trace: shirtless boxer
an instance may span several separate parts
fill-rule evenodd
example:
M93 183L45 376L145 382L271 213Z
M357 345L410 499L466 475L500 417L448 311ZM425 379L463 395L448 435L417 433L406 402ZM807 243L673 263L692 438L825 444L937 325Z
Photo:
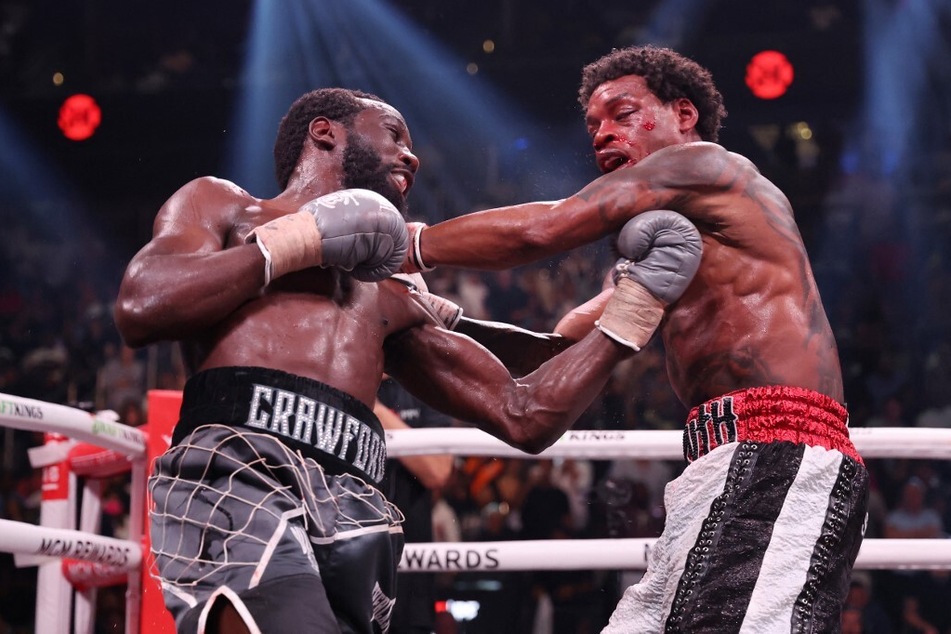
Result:
M869 483L863 462L849 439L841 373L836 345L788 199L748 160L715 144L725 108L708 71L669 49L634 47L615 51L584 68L579 95L601 176L576 194L561 201L523 204L463 215L429 227L413 225L410 270L442 265L495 269L520 265L596 240L650 209L671 209L690 219L701 232L704 248L700 270L680 300L660 325L672 388L690 412L683 437L688 469L665 490L666 528L651 554L645 578L625 592L604 632L837 632L839 616L863 533ZM583 330L576 314L557 329L574 337ZM594 302L590 322L610 294L609 289Z
M342 89L321 89L298 99L281 122L274 151L281 193L271 200L257 199L230 182L209 177L186 183L158 212L151 241L131 260L121 284L115 315L120 334L131 347L164 340L180 341L189 374L170 450L155 461L149 483L151 542L164 597L180 632L303 632L376 634L387 631L402 540L399 513L377 489L386 457L384 435L371 409L384 370L420 398L451 416L472 422L516 447L536 453L556 440L600 391L616 363L647 342L666 304L676 299L700 263L701 238L689 222L672 212L630 225L622 252L641 261L620 271L618 311L645 312L646 327L631 328L630 320L602 317L601 328L516 383L498 359L471 339L447 329L416 286L389 277L402 263L408 242L402 209L418 166L406 124L399 112L373 95ZM651 245L654 236L665 236L663 244Z

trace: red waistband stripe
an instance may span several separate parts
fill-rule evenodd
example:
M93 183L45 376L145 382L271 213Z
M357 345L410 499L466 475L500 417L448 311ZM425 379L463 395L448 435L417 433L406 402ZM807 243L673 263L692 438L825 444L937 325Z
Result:
M849 438L848 427L848 413L843 406L828 396L802 388L786 386L768 386L735 391L710 400L691 410L684 430L684 453L687 461L691 462L724 444L743 441L764 442L786 441L837 450L861 464L862 460Z

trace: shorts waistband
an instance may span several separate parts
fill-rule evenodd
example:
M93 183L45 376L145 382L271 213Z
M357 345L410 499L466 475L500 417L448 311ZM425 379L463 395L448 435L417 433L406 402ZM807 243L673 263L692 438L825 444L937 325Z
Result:
M382 426L370 408L353 396L317 381L273 369L250 367L224 367L202 371L192 376L184 387L180 418L173 432L172 446L176 445L197 428L209 424L224 424L243 430L272 435L294 450L299 450L303 456L312 458L333 474L348 472L375 483L382 481L387 456L385 438Z
M862 460L849 437L847 410L832 398L808 389L788 386L768 386L738 390L710 400L691 410L686 423L683 439L685 460L692 462L721 445L740 441L767 442L785 441L836 450L862 464Z

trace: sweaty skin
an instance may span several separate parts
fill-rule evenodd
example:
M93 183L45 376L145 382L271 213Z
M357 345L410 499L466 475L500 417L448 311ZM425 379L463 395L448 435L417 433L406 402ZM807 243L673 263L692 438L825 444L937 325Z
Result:
M627 75L600 85L590 98L585 119L600 168L605 174L574 195L560 201L522 204L459 216L425 229L421 239L422 260L428 265L499 269L522 265L582 245L619 230L632 216L653 209L673 209L693 221L703 236L703 254L700 268L687 292L671 307L659 330L665 346L669 377L679 399L689 408L733 390L766 385L793 385L823 393L841 403L844 397L838 353L789 200L749 160L714 143L702 142L696 130L697 110L687 98L664 104L648 89L643 77Z
M443 329L419 294L394 280L363 284L334 269L310 268L280 277L264 288L264 259L258 246L244 242L251 229L278 216L296 211L303 203L344 187L343 154L349 131L338 122L319 117L311 122L302 156L286 190L272 200L257 199L229 181L204 176L185 185L166 202L156 217L152 239L132 260L122 281L116 308L116 323L127 344L136 347L163 340L180 341L189 373L225 366L258 366L277 369L316 380L351 394L372 408L384 369L420 398L450 415L472 422L514 446L533 452L541 451L559 437L601 390L615 364L631 353L597 331L516 383L499 360L470 338ZM353 133L377 152L396 196L405 199L418 166L405 121L392 107L373 101L356 116Z

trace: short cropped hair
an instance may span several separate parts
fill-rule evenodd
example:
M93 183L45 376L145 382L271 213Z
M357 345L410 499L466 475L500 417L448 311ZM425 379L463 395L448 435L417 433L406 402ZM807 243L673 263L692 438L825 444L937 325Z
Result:
M579 92L579 101L583 109L587 108L592 93L603 83L628 75L636 75L644 78L649 89L665 104L679 98L688 98L698 110L699 116L696 129L701 138L706 141L717 142L722 120L727 116L722 96L714 84L711 73L696 62L670 49L650 46L638 46L617 49L584 67Z
M382 99L375 95L357 90L341 88L322 88L304 94L295 101L280 122L274 148L275 171L277 180L282 190L286 187L291 175L299 160L303 145L308 133L309 124L314 118L322 116L342 123L349 129L356 115L368 107L359 99L368 99L384 103Z

